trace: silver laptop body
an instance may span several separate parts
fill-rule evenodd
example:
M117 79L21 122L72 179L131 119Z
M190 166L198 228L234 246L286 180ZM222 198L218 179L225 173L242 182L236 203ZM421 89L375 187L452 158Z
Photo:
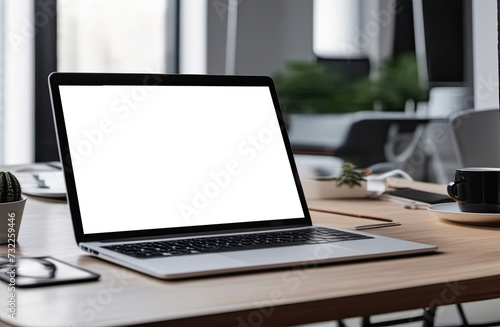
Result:
M180 255L165 250L160 244L204 244L207 238L221 237L225 240L258 237L262 238L265 233L314 229L300 183L273 82L269 77L253 76L69 73L53 73L49 79L56 128L76 241L82 250L104 259L159 278L172 279L291 266L308 267L323 263L435 251L437 247L358 232L346 231L357 239L323 243L306 242L254 249L236 247L230 250L201 252L189 247ZM131 255L126 251L137 251L138 243L150 252Z

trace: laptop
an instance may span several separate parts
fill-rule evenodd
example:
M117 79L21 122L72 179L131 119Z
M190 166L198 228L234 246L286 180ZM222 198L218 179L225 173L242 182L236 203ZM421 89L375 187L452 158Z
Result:
M269 77L245 76L76 73L52 73L49 78L50 89L59 148L76 242L82 250L98 257L158 278L175 279L283 267L289 267L435 251L434 246L341 229L313 226L296 168L273 81Z

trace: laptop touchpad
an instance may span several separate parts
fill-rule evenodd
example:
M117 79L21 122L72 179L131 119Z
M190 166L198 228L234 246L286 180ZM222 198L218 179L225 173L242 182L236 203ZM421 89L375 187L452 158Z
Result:
M340 258L347 256L351 256L362 255L362 252L346 248L331 244L324 244L320 245L295 246L246 251L222 253L219 255L239 261L245 264L253 265L270 264L275 264L295 262L314 261L320 261L325 259Z

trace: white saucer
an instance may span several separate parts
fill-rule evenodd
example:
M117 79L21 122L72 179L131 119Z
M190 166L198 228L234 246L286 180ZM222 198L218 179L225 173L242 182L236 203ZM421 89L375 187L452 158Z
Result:
M24 194L42 197L57 198L62 198L66 196L65 182L62 170L40 170L34 171L21 171L16 175L21 185L21 189Z
M431 205L427 209L429 210L438 217L451 221L461 223L479 225L484 225L493 224L500 227L500 213L474 213L464 212L460 211L457 203L446 203L442 204Z

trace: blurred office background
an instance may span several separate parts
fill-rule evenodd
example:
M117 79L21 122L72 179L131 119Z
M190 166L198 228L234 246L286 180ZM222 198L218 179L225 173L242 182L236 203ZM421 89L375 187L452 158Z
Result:
M47 85L47 75L53 71L194 73L199 74L252 74L273 76L288 123L289 132L301 174L311 176L335 174L342 160L352 161L361 168L370 167L383 171L394 168L404 169L416 179L445 184L459 165L498 165L498 97L497 2L493 0L316 0L312 1L286 0L0 0L0 164L10 164L58 160ZM484 127L484 120L490 123L479 133L467 133L469 123ZM488 111L476 120L475 111Z

